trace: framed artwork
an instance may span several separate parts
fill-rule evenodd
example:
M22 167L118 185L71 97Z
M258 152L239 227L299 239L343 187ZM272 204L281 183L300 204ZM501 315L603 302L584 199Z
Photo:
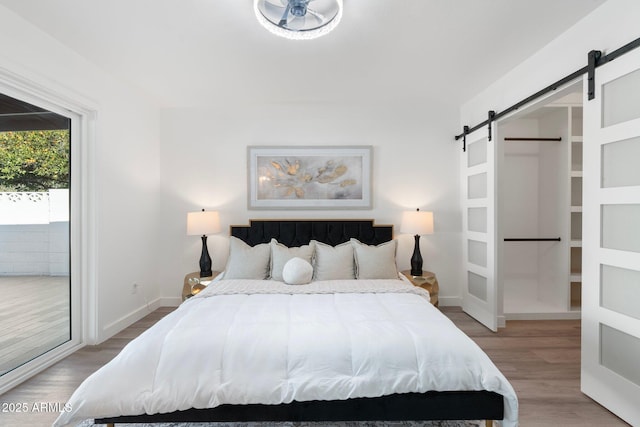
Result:
M372 209L372 187L371 182L372 146L248 146L248 209Z

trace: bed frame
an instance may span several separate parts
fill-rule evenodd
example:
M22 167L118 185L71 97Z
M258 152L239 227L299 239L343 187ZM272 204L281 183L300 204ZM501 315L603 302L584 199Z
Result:
M224 405L208 409L192 409L162 414L112 417L96 419L94 424L137 423L187 422L287 422L318 421L323 422L350 421L468 420L486 420L487 427L492 426L492 420L504 419L504 404L502 395L487 391L459 391L439 392L431 391L426 393L395 394L383 397L325 401L296 402L277 405ZM251 220L249 225L231 226L230 234L252 245L269 242L273 238L290 247L308 244L311 239L336 246L354 237L365 244L379 244L393 239L393 225L374 225L373 220Z

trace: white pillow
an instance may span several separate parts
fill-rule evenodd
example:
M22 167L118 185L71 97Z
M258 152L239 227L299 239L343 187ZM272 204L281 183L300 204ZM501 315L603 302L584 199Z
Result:
M234 237L230 237L230 251L228 260L225 268L224 279L267 279L269 274L270 248L268 244L261 244L251 247L243 241Z
M297 247L292 247L290 248L280 243L276 239L272 239L270 243L271 253L271 279L274 280L283 281L283 269L286 263L291 259L295 257L301 258L310 264L314 253L315 244L312 242L308 245Z
M313 266L307 261L298 257L294 257L287 261L283 268L282 275L285 283L292 285L302 285L311 282L313 275Z
M336 246L331 246L314 240L315 244L314 273L314 280L355 279L354 261L353 254L353 246L349 241Z
M381 244L377 246L366 245L352 238L351 243L354 249L354 255L356 267L356 275L357 279L399 279L396 263L396 251L397 243L395 239Z

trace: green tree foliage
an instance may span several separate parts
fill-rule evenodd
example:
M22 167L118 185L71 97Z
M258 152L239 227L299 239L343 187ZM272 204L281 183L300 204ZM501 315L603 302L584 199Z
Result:
M44 191L57 188L69 188L69 177L70 143L68 130L47 130L38 131L0 132L0 191Z

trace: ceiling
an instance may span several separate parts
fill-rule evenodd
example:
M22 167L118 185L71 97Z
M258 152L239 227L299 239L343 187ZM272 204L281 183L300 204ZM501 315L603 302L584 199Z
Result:
M414 101L440 102L460 105L555 38L606 0L345 0L342 23L331 33L317 40L296 41L279 38L266 31L255 19L252 0L0 0L0 4L9 8L100 67L148 93L163 107L257 103L284 103Z

